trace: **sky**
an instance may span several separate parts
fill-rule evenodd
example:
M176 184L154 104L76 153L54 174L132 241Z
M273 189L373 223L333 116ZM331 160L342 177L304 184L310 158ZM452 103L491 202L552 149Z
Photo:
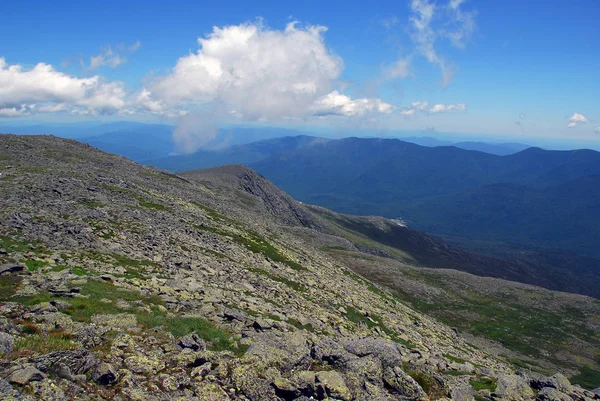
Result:
M597 0L491 1L474 0L344 1L239 1L221 2L109 1L21 1L0 3L0 122L66 122L87 120L165 122L176 124L176 138L183 147L194 151L223 124L245 124L338 130L452 132L480 139L579 141L600 142L600 4Z

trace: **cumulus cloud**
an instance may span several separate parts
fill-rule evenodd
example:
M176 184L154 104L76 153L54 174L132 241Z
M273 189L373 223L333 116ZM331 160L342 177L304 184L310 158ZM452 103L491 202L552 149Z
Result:
M283 30L267 29L256 23L213 28L213 32L206 37L197 39L201 48L195 53L180 58L170 74L157 80L149 88L153 98L158 98L169 104L195 104L216 101L230 105L232 110L248 119L295 117L304 115L312 106L315 101L333 90L334 81L339 77L343 68L343 61L325 46L323 36L327 28L320 26L299 27L293 21Z
M475 29L475 11L467 12L460 9L465 0L452 0L444 7L428 0L411 0L410 4L411 14L409 18L409 23L411 38L416 48L417 53L426 58L429 62L438 66L441 70L443 87L447 87L455 74L455 67L453 63L446 61L444 57L440 55L436 48L436 42L441 38L447 38L456 47L464 49Z
M332 52L325 44L324 37L327 28L322 26L303 26L296 22L291 22L282 30L267 28L259 22L217 27L207 36L198 38L199 49L194 53L181 57L168 74L156 78L139 93L136 100L139 107L154 113L164 114L166 110L182 110L190 112L178 133L178 139L183 151L196 151L198 145L206 142L197 136L211 136L213 129L206 121L210 114L205 111L207 107L215 107L220 111L213 114L213 119L232 118L241 120L262 121L281 119L298 119L332 115L350 117L359 117L374 113L390 113L395 107L378 99L370 98L352 99L338 90L339 84L338 80L344 67L343 60ZM194 120L201 120L208 129L199 131L187 129ZM200 114L197 119L192 114Z
M117 45L114 49L109 45L105 46L103 50L97 55L90 57L90 62L88 70L92 71L104 66L115 68L127 61L125 54L126 52L135 53L141 46L141 42L138 41L129 46L122 44Z
M379 99L367 98L353 99L340 93L336 90L320 98L314 103L313 110L313 115L338 115L351 117L362 116L372 113L382 113L387 114L392 112L396 108L392 105L384 102Z
M581 124L588 123L589 121L585 115L576 112L567 120L569 121L568 128L573 128L577 126L577 124Z
M594 129L594 132L600 134L600 126L598 126L598 127Z
M7 117L15 117L32 114L36 112L53 112L66 110L70 107L77 107L87 110L93 114L114 112L125 105L126 90L121 82L107 82L96 76L85 78L74 77L55 70L51 65L43 63L38 64L30 70L26 70L20 65L8 65L4 58L0 58L0 116Z

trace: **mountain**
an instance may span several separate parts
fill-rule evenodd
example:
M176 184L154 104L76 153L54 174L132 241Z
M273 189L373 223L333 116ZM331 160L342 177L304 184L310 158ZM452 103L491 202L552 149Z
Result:
M1 399L36 400L99 399L282 401L315 399L415 401L433 399L600 399L596 394L568 381L590 388L600 386L600 373L594 365L600 349L598 320L600 305L594 298L424 265L450 263L453 254L466 254L428 236L386 218L349 216L298 202L255 171L239 165L177 175L103 152L80 142L53 137L0 135L0 388Z
M529 148L531 146L527 145L518 143L493 143L477 142L468 141L464 142L451 143L451 145L462 149L469 150L473 150L491 154L503 156L513 154Z
M467 240L480 240L513 243L541 248L560 249L594 257L600 256L594 239L600 224L600 212L595 206L600 200L594 188L595 177L600 176L600 153L591 150L547 151L537 148L530 148L512 155L500 156L450 147L424 147L396 140L350 138L328 142L286 154L285 158L273 157L250 165L298 199L346 213L368 215L379 215L406 220L413 227L435 234L461 237Z

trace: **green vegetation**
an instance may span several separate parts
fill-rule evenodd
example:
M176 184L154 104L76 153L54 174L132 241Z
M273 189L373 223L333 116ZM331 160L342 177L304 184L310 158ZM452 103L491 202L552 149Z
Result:
M56 351L60 351L73 350L81 347L81 345L73 341L71 335L62 331L54 331L56 332L51 332L46 335L36 334L17 338L14 345L14 352L18 354L21 351L27 351L39 354L45 354Z
M484 390L488 390L493 393L496 389L496 383L497 379L493 378L492 378L482 377L484 378L479 378L470 380L469 382L475 391Z
M255 268L249 268L248 270L256 274L264 276L274 281L282 283L286 285L294 290L299 292L303 292L308 289L302 284L292 280L272 274L264 270Z
M258 234L249 230L247 230L242 234L216 227L201 225L195 225L194 227L200 230L211 232L221 236L227 237L254 253L261 254L273 261L284 263L296 270L307 270L303 266L287 257Z
M470 373L469 372L459 371L448 370L443 372L444 375L453 376L463 376L470 375Z
M403 370L417 382L427 394L430 399L437 399L445 395L443 390L439 383L432 377L422 372L412 369L408 364L404 363L403 366Z
M585 388L589 389L593 389L599 387L600 387L600 371L591 368L586 366L580 368L580 373L570 378L570 381L574 384L578 384Z
M347 248L340 246L325 246L318 248L322 251L334 251L338 250L340 251L344 251L348 250Z
M32 252L38 255L47 253L46 248L34 241L23 241L17 240L10 236L4 235L6 236L0 236L0 248L3 248L10 252Z
M156 211L171 211L171 208L167 207L162 204L149 201L132 190L116 186L106 184L102 184L103 188L118 192L128 194L132 197L137 200L140 207Z
M377 327L392 339L393 341L403 345L408 348L411 349L415 347L413 344L399 337L398 337L397 333L390 329L384 325L380 316L375 315L371 315L370 319L363 315L358 311L354 308L350 306L346 306L345 308L347 312L346 317L347 315L348 320L357 324L364 324L371 329Z
M314 333L315 331L314 327L309 323L305 325L301 324L298 320L291 318L289 318L285 321L288 323L299 329L301 329Z
M135 315L139 324L146 329L161 326L167 331L176 336L182 336L194 332L211 343L211 349L219 351L228 350L238 353L246 351L244 347L235 347L230 333L216 327L206 319L199 317L167 317L160 306L164 306L162 299L158 296L141 294L135 291L131 291L119 288L108 282L89 279L82 289L81 293L85 297L63 298L72 306L62 311L67 314L75 321L90 322L92 316L98 314L113 314L125 312ZM9 301L17 302L27 305L33 305L59 298L47 293L21 297L14 297L14 288L19 282L10 277L0 277L0 301ZM29 347L33 350L41 350L44 346L57 348L64 347L73 347L72 341L64 335L49 339L48 345L44 345L45 338L39 338L34 335L24 338L23 347ZM149 306L151 311L135 307L126 310L122 310L116 307L116 300L123 300L131 303L140 301L147 306ZM13 287L11 291L3 290Z

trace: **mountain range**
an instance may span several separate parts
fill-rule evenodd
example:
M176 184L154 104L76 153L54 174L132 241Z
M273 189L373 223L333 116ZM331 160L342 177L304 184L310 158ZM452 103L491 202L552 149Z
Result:
M0 395L7 400L131 399L212 401L361 400L410 401L443 400L500 401L525 400L600 399L598 361L600 304L597 299L455 270L458 265L497 271L501 274L528 274L520 266L463 251L390 218L347 215L299 202L249 167L235 165L176 173L132 162L76 141L46 136L0 135L0 373Z

